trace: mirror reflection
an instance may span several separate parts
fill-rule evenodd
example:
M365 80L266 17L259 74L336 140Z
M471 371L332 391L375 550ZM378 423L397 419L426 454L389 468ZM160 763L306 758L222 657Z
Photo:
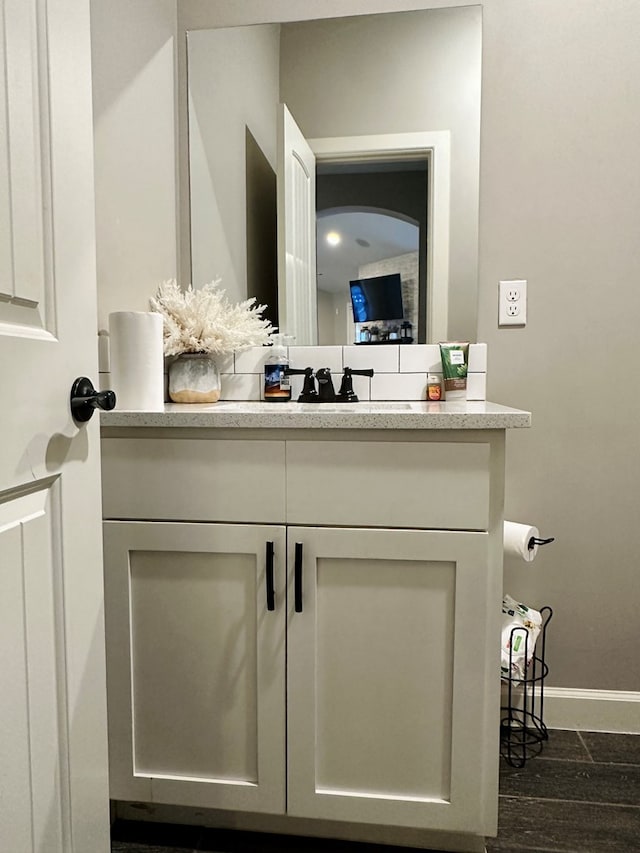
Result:
M347 164L327 164L318 161L316 172L316 203L318 343L326 345L371 341L371 328L373 324L374 341L398 341L401 328L412 330L403 337L405 343L415 336L424 339L425 329L419 328L419 306L426 300L427 160L395 161ZM369 309L366 317L358 316L353 300L352 281L390 276L399 276L402 301L399 310L382 303L376 317ZM390 300L397 288L391 278L375 287L379 290L385 289ZM426 321L426 311L420 314Z
M403 322L411 325L411 339L421 342L446 338L476 339L478 178L480 99L481 9L475 6L193 31L188 34L189 143L192 280L196 287L220 275L231 299L253 296L269 306L269 318L290 334L295 311L306 311L314 334L298 336L298 343L350 343L362 340L360 325L355 321L349 282L397 273L402 279L403 316L378 324L378 336L401 335ZM314 154L311 222L314 235L301 259L286 250L283 210L276 214L284 161L278 151L278 104L284 102ZM413 139L420 134L440 140L439 147L410 145L389 155L389 139ZM299 231L310 214L294 204L291 219ZM369 139L367 152L356 156L353 139ZM325 239L333 231L333 245Z

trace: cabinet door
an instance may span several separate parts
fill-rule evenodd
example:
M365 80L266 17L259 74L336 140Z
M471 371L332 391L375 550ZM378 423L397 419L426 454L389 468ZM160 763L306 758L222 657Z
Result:
M285 536L284 527L146 522L105 522L105 588L111 797L118 799L276 813L285 812ZM268 609L269 543L273 543L274 610Z
M420 827L483 834L484 795L493 796L497 805L497 780L493 794L485 790L487 749L496 755L488 760L497 779L497 717L485 722L485 679L498 680L498 635L495 653L486 654L487 605L499 607L499 602L487 601L488 534L463 532L288 528L288 553L293 568L296 552L299 566L290 572L288 602L288 812L297 816ZM485 741L486 726L492 730Z

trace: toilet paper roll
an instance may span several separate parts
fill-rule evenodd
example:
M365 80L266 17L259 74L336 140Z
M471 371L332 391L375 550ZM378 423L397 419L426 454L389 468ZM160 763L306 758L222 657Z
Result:
M538 545L534 545L533 549L528 548L529 541L534 537L539 538L539 530L535 527L530 525L508 521L504 521L504 551L505 555L515 556L528 562L530 562L534 560L538 550Z
M164 409L163 356L163 319L159 314L151 312L130 312L122 311L109 314L111 383L117 399L116 409L147 411L158 411Z

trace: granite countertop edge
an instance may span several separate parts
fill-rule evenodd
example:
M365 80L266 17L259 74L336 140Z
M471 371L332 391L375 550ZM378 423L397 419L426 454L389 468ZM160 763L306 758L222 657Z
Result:
M165 404L163 411L114 410L100 413L101 427L215 428L344 429L493 429L526 428L531 425L531 416L529 412L486 401L436 402L366 402L343 404L311 404L220 401L214 404Z

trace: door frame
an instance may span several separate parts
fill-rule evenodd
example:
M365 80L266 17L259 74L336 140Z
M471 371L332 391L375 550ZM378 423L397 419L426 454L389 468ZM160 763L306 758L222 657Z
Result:
M426 312L427 316L426 337L427 343L448 339L450 227L450 198L451 174L450 132L445 130L394 134L315 138L307 140L318 162L364 162L381 158L402 160L422 158L427 160L427 203Z

